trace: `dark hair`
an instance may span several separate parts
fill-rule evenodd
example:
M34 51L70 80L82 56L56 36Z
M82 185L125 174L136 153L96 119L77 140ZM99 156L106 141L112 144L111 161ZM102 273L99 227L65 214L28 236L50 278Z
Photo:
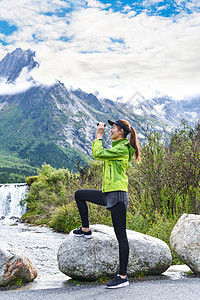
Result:
M129 131L130 131L130 136L129 141L132 147L136 150L135 155L135 160L138 160L138 162L140 161L140 157L139 144L137 137L137 135L135 129L132 127L131 127L129 122L125 120L121 119L120 122L121 120L126 127L127 129L127 131L126 133L124 130L124 138L126 138L128 134L127 132Z

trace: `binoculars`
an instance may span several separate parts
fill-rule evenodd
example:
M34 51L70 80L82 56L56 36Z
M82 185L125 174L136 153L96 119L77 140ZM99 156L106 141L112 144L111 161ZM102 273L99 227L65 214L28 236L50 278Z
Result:
M105 122L104 124L103 122L104 126L105 128L106 126ZM98 127L99 123L99 121L97 124Z

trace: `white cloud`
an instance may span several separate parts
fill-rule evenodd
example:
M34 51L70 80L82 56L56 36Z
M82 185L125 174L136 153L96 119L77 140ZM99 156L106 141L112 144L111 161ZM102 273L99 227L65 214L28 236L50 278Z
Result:
M103 4L102 2L95 0L90 0L88 1L87 2L87 7L94 8L99 8L104 9L111 6L111 4Z
M159 3L163 3L165 1L161 0L144 0L143 3L144 6L149 6L154 5Z
M133 9L129 6L131 5L128 5L128 4L124 6L123 11L124 12L126 13L127 12L131 11Z
M21 73L20 75L14 83L8 83L6 82L6 78L1 78L0 85L0 95L12 95L18 93L24 92L25 91L34 85L36 84L31 80L30 76L30 72L29 74L27 68L24 68Z
M199 53L200 43L198 37L200 33L199 20L199 15L195 14L188 17L181 18L174 22L169 19L165 19L160 17L148 17L144 14L129 19L123 14L88 9L78 13L74 13L69 29L73 36L73 40L70 45L78 52L84 51L86 52L99 51L102 53L88 54L82 55L77 52L77 58L79 58L81 73L85 75L90 73L93 84L104 81L106 86L113 85L121 87L123 81L125 85L138 86L152 85L156 88L173 92L178 96L179 92L181 86L196 86L199 81ZM116 38L123 38L126 43L113 45L109 37ZM118 79L112 77L113 72L118 74L121 80L120 85Z
M5 0L1 0L1 3L0 18L8 20L13 22L17 25L18 24L22 24L23 21L32 21L31 16L33 17L41 13L46 13L59 11L61 9L65 9L69 8L72 1L51 0L45 0L41 1L37 0L11 0L9 1Z
M13 24L17 25L19 30L6 38L12 45L0 48L0 57L3 58L7 51L12 51L17 47L34 50L41 63L40 69L33 70L32 75L35 80L45 83L53 83L57 78L68 86L80 87L88 92L99 90L100 95L114 99L122 96L127 100L138 90L146 97L153 94L157 90L177 98L192 94L200 93L199 83L200 79L200 43L199 39L200 33L200 16L197 12L190 15L180 15L174 23L171 19L154 16L148 16L144 13L135 16L135 11L131 10L127 13L114 12L105 10L106 6L99 1L90 0L86 6L86 1L80 1L82 7L64 17L41 15L41 12L55 11L69 6L69 2L59 1L46 1L41 2L30 0L10 1L2 0L1 4L0 17L8 20ZM68 42L60 41L61 38L71 38Z
M24 0L8 1L2 0L1 3L0 15L0 19L3 19L7 21L12 25L14 25L19 29L5 39L7 43L14 43L18 41L24 42L25 41L34 41L34 38L41 40L51 40L58 39L65 34L67 28L66 19L64 18L60 18L55 15L49 16L43 13L55 12L60 9L65 9L69 7L69 3L63 1L55 0L51 1L45 0L44 1Z
M0 40L4 41L5 37L5 35L1 33L0 34Z

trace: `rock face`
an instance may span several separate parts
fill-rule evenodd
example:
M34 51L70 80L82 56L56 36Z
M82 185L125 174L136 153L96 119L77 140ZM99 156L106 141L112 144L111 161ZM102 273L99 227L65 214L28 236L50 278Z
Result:
M22 279L23 282L30 282L34 280L37 276L37 271L33 264L30 261L21 250L18 249L14 246L12 244L0 241L0 286L5 286L9 284L18 279Z
M117 273L119 268L119 256L118 243L113 228L103 225L91 225L93 235L92 239L87 239L83 237L75 237L72 232L68 235L67 239L60 245L57 256L58 260L58 264L60 271L74 279L85 280L95 280L104 275L111 276ZM170 266L172 259L170 250L166 243L156 238L133 231L127 229L130 251L128 269L127 271L128 275L132 275L143 272L150 274L161 274Z
M183 262L189 266L194 273L199 274L200 274L200 215L188 214L183 214L173 229L170 238L170 243L173 250L179 257Z
M2 61L0 61L0 77L3 77L7 79L7 82L12 82L17 79L21 72L24 67L27 67L28 71L32 70L34 68L39 66L39 64L34 60L35 54L35 52L34 52L29 49L25 51L24 52L21 48L17 48L16 50L11 53L9 53L4 57Z

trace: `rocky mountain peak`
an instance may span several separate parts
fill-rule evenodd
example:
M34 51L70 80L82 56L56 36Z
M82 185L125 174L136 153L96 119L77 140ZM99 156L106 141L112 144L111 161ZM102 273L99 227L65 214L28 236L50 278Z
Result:
M7 54L0 62L0 78L4 78L8 81L6 82L11 82L15 81L20 74L23 68L27 66L28 71L30 71L34 68L39 66L38 62L34 61L35 56L35 52L28 49L24 51L20 48L17 48L16 50L12 52Z
M103 111L104 109L101 102L99 100L95 95L91 93L89 94L85 92L80 89L78 89L74 91L74 94L78 97L84 100L87 104L96 109L100 111Z

